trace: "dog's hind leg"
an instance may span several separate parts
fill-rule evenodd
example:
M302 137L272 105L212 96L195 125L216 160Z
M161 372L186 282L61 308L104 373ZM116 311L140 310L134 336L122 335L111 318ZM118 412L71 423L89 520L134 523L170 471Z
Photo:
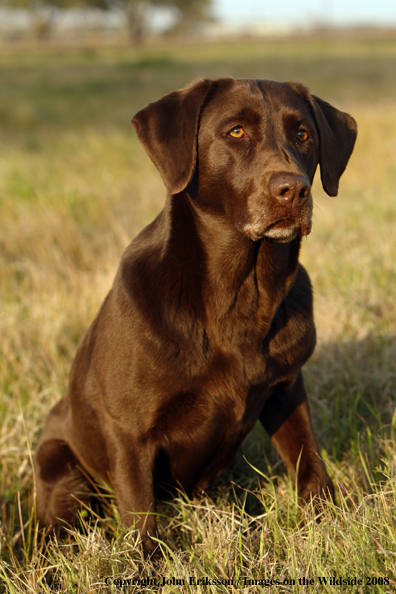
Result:
M35 460L36 476L37 504L36 508L38 522L43 526L48 527L66 523L75 524L76 513L89 498L92 491L88 478L80 470L78 460L65 441L53 438L40 443Z
M36 504L37 518L40 524L46 527L55 526L63 523L74 524L77 509L81 508L81 503L89 500L92 488L88 479L79 468L81 468L78 458L69 445L65 434L69 418L69 402L64 398L53 407L48 416L41 440L38 446L35 457L36 491L37 495Z

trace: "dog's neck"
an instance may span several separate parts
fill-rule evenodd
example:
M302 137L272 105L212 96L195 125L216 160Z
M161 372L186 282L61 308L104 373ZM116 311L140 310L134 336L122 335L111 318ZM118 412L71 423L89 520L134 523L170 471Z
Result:
M232 312L238 313L240 303L247 316L260 308L265 318L272 319L274 312L287 293L297 271L300 237L289 243L282 243L265 239L253 241L246 237L225 217L202 210L185 191L177 195L169 195L163 214L165 225L168 229L166 252L177 257L185 282L200 287L195 296L217 313L220 320Z

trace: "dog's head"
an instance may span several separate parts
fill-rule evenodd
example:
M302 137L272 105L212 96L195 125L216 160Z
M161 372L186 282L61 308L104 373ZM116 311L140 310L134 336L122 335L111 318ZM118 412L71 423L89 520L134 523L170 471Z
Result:
M132 121L141 143L158 169L169 192L175 194L186 190L197 207L224 217L249 239L256 240L265 237L284 242L290 241L298 235L307 235L311 230L312 207L311 186L317 165L320 164L322 185L330 196L337 196L339 180L351 155L356 138L356 123L352 117L309 93L303 85L296 83L279 83L273 81L223 78L215 81L201 80L179 91L172 92L138 112Z

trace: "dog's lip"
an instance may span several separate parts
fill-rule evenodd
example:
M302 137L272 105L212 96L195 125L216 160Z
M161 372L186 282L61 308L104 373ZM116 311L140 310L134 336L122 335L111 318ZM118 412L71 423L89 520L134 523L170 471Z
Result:
M286 236L274 238L277 241L281 243L288 243L292 241L298 236L301 234L301 231L299 227L297 227L291 231L293 232Z
M303 236L309 234L311 225L309 221L300 220L289 217L282 217L272 222L263 229L256 223L255 225L237 226L248 238L254 241L260 240L264 238L269 239L283 243L287 243L292 241L299 235Z
M293 225L294 227L295 223L290 219L285 218L281 218L276 220L267 226L264 232L265 233L270 230L282 223L288 223ZM281 227L284 228L286 227Z
M289 242L296 238L301 232L301 227L299 223L291 220L282 218L271 223L263 232L262 237L266 237L272 239L282 242Z

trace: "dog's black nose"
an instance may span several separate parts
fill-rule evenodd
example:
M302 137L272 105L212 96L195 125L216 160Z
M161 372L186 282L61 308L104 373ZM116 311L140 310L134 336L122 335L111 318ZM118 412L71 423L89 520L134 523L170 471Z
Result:
M293 202L301 204L303 201L304 203L309 196L311 187L308 179L303 176L299 175L283 173L279 173L272 176L272 177L269 183L269 191L272 197L276 198L280 203L285 205L292 204Z

